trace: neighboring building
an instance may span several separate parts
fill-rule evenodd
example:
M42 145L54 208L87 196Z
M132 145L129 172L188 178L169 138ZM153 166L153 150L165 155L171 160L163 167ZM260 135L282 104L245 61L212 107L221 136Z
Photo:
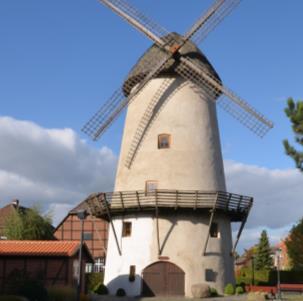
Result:
M252 261L256 251L257 246L255 245L247 249L246 249L242 255L237 257L235 260L235 270L236 274L243 268L252 268L253 263Z
M0 209L0 239L6 239L4 232L5 224L8 217L12 214L18 210L22 212L26 212L28 209L28 208L21 206L20 207L19 200L15 199L8 204Z
M93 266L90 262L86 267L86 272L101 272L104 268L107 245L108 235L108 223L106 220L89 215L88 215L84 221L83 233L86 244L95 261ZM54 235L56 239L61 240L66 240L79 241L81 236L81 222L77 216L77 211L81 209L86 209L85 200L84 200L69 212L63 220L59 224L54 231Z
M60 241L21 241L5 240L0 242L0 291L4 290L9 277L13 277L12 274L17 271L21 271L26 273L37 279L42 280L45 286L52 286L56 285L75 287L78 275L79 263L78 256L80 243L75 241L68 241L64 242ZM93 263L93 259L86 245L84 243L83 254L82 269L84 269L85 264L88 262ZM85 291L85 274L82 272L82 285L81 290Z
M273 249L274 266L277 267L278 265L277 250L280 249L280 270L288 270L291 268L290 261L287 250L287 247L285 243L286 238L278 243Z

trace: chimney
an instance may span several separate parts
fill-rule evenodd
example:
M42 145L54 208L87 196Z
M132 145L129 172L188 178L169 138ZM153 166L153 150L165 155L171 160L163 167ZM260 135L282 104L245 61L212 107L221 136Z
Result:
M16 208L20 207L19 206L19 200L17 199L13 199L11 202L12 205Z

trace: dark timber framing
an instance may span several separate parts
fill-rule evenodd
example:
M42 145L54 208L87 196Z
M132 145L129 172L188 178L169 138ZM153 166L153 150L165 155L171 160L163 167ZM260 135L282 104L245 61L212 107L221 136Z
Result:
M236 239L233 246L231 253L232 257L235 253L235 250L239 241L240 238L245 225L251 208L252 207L252 203L251 203L249 208L248 209L247 215L244 216L239 229L237 235Z
M203 256L205 256L210 234L210 229L213 222L215 212L218 198L217 197L213 207L210 211L211 214L208 227L208 231L206 239L204 246L203 252Z
M117 247L120 257L122 254L121 249L119 244L116 232L111 216L110 209L109 210L109 205L106 199L106 195L104 195L104 202L103 202L105 205L107 215L113 231Z

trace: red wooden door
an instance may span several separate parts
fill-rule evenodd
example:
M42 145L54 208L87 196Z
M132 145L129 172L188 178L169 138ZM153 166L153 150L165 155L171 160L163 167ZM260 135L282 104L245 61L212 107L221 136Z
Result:
M143 283L142 294L146 296L184 296L185 277L185 273L177 266L169 262L157 262L145 268L143 272Z

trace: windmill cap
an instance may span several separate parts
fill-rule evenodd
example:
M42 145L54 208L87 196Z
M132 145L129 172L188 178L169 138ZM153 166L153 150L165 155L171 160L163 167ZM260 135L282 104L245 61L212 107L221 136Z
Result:
M129 95L133 87L140 83L144 76L148 74L155 65L165 58L163 52L157 44L153 44L139 59L129 73L123 85L123 92L125 96ZM192 58L190 59L194 61L208 70L209 74L216 78L221 83L221 79L211 64L206 57L194 43L189 40L180 50L179 52L182 56ZM164 76L168 76L177 75L175 71L175 60L171 59L168 63L166 67L161 71L158 77ZM168 43L175 41L181 43L184 39L182 36L174 32L164 37L164 41L169 41Z

